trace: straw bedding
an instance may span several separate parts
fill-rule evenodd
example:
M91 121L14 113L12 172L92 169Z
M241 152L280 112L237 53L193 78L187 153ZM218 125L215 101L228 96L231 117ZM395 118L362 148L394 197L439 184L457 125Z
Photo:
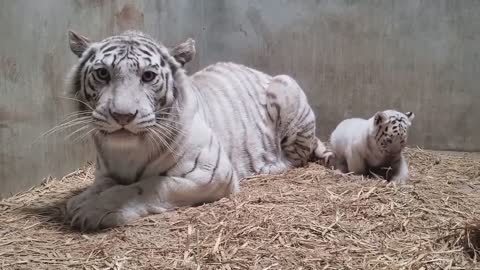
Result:
M65 199L92 182L93 167L87 166L59 180L49 179L39 187L0 202L0 269L480 269L477 263L480 246L480 223L475 219L480 218L480 156L471 154L452 154L409 149L406 154L410 162L412 180L408 185L395 187L377 179L341 175L316 164L293 170L281 176L258 176L242 181L242 192L234 197L197 207L187 208L145 218L133 224L92 234L84 234L70 229L63 221Z

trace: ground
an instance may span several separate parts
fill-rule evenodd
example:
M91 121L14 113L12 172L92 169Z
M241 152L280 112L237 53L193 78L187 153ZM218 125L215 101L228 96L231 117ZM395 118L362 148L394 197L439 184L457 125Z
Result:
M91 183L93 168L88 166L58 180L50 179L39 187L0 202L0 269L480 269L480 264L476 264L480 242L480 229L475 218L480 218L480 156L463 153L454 154L424 151L419 149L409 149L406 154L410 162L411 180L406 186L394 186L378 179L365 179L361 177L340 175L315 163L278 176L259 176L244 180L241 185L242 191L234 197L197 207L187 208L145 218L131 225L91 234L83 234L68 227L64 221L64 200Z

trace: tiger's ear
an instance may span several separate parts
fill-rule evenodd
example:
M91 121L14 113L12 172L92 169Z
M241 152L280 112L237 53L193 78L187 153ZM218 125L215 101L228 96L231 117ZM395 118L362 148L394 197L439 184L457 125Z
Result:
M412 112L406 112L405 114L408 118L411 122L415 117L415 114Z
M195 42L191 37L184 42L178 45L171 49L170 53L176 60L178 62L183 66L194 58L196 51L195 46Z
M377 112L374 116L374 125L377 126L381 125L386 123L388 119L386 115L384 114L386 113L381 112Z
M71 30L69 30L68 33L69 42L70 48L73 53L79 57L81 57L83 53L89 46L91 42L89 39L83 36L78 34Z

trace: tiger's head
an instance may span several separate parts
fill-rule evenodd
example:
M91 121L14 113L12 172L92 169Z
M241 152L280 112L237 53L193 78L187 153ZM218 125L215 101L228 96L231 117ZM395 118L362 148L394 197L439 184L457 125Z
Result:
M373 135L377 146L384 154L395 154L401 152L406 145L408 136L408 130L415 116L413 112L402 113L394 110L384 110L386 111L377 112L373 117L373 122L372 137Z
M182 66L190 61L195 55L194 40L190 39L174 48L168 48L156 42L148 36L140 32L130 31L96 42L92 42L87 38L69 30L69 42L71 51L80 59L73 68L68 79L69 88L77 101L83 114L78 114L90 120L90 124L103 136L112 136L119 135L136 137L158 128L173 131L172 108L182 95L178 80L179 76L186 76Z

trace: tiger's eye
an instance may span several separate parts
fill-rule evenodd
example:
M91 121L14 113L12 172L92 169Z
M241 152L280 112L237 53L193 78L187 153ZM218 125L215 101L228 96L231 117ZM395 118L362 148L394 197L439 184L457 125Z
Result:
M153 73L155 72L149 71L145 71L142 75L142 81L147 83L152 81L153 80L154 80L157 75L157 74Z
M99 68L95 70L96 74L99 79L107 81L108 79L109 81L109 73L107 69L105 68Z

